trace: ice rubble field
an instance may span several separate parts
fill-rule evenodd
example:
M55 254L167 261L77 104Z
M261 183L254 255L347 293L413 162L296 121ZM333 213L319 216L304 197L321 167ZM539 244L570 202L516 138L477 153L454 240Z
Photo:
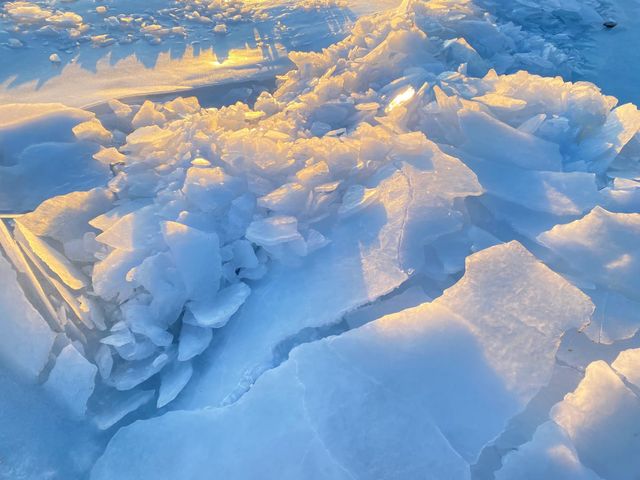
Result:
M100 94L79 83L75 104L72 87L44 86L25 96L25 103L48 97L49 103L0 104L0 211L22 214L0 218L0 478L122 480L299 479L638 479L640 473L640 113L632 103L622 104L591 83L566 81L598 74L590 41L603 35L601 21L629 6L588 1L408 0L389 10L368 14L361 4L312 1L286 6L282 19L313 19L327 9L354 9L361 18L326 37L333 46L307 45L304 52L282 40L292 64L272 89L242 87L241 101L202 107L197 97L143 98L159 91L140 83L139 97L101 102ZM109 5L80 2L7 2L1 7L7 51L18 52L43 35L62 52L88 42L100 48L144 43L143 50L188 34L183 25L205 25L188 31L199 38L233 35L269 21L274 10L253 2L182 0L153 14L132 11L109 17ZM173 80L177 91L212 79L190 83L181 72ZM241 70L245 80L265 78L263 68Z

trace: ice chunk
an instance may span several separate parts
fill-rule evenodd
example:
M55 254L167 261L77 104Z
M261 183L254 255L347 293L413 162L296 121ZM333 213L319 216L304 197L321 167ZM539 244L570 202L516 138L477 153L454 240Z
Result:
M591 323L584 331L590 339L598 343L610 344L616 341L626 339L633 337L640 328L640 302L632 300L621 294L610 290L601 288L593 290L586 290L596 307Z
M38 376L47 363L56 335L27 299L17 280L16 273L0 253L0 305L0 332L0 357L3 363L23 376L30 381L36 380Z
M209 300L220 287L221 261L218 236L214 233L206 233L200 230L175 222L163 222L162 227L162 234L168 246L174 262L186 288L188 297L193 300L202 301Z
M110 226L102 233L96 237L96 241L109 246L115 249L132 250L158 245L161 240L159 219L153 206L148 206L127 214L123 216Z
M127 273L134 267L140 264L148 254L147 249L129 250L121 250L117 249L108 254L105 258L94 265L92 280L92 285L95 292L97 294L105 300L110 301L117 299L122 302L126 300L132 295L135 285L127 279Z
M120 163L124 163L127 157L121 153L114 147L110 147L108 148L103 148L97 153L93 155L93 158L101 162L109 165L114 164Z
M292 215L297 213L304 208L309 200L309 191L298 183L287 183L277 189L262 197L258 198L258 206L263 207L278 213L285 215Z
M192 325L191 323L195 323L195 320L184 319L180 333L178 351L178 361L184 361L189 360L194 357L200 355L209 345L212 339L213 334L211 328L205 328ZM185 315L194 315L189 312L186 312Z
M154 396L154 390L135 390L130 392L116 393L112 393L103 398L101 403L103 404L101 411L95 415L94 420L99 429L105 430L111 427L117 423L130 413L136 410L149 402Z
M282 243L291 242L298 240L302 240L302 237L298 231L297 226L297 218L289 216L277 215L253 221L247 229L246 238L257 245L266 246L275 246Z
M173 401L186 385L194 372L190 362L186 361L178 361L180 362L175 362L167 368L163 370L157 403L157 407L161 408Z
M240 268L255 268L259 266L259 261L256 255L253 247L250 242L243 240L238 240L232 244L234 264Z
M56 362L44 386L47 391L51 393L53 397L70 411L75 417L81 417L85 415L88 400L95 388L95 378L98 368L91 363L72 345L67 345L56 358Z
M227 174L219 167L210 168L192 167L187 172L184 184L183 191L189 202L206 212L214 212L219 213L229 206L230 203L244 191L244 183L240 179Z
M640 349L629 349L621 352L611 365L613 369L626 378L626 381L634 385L638 388L640 388Z
M145 101L132 120L132 124L134 128L146 127L165 124L166 119L163 113L157 110L154 103L149 100Z
M465 160L478 176L480 182L486 191L500 198L523 206L536 211L546 212L556 215L580 215L592 209L601 199L594 174L582 172L542 172L527 170L511 165L503 165L497 166L490 161L477 159L465 158Z
M482 112L470 110L462 110L459 114L459 122L466 140L461 146L463 150L483 158L489 161L515 165L532 170L540 170L561 171L563 159L557 145L522 131L516 129Z
M54 197L44 201L35 211L21 216L18 221L30 231L39 236L48 236L63 243L80 237L86 232L91 230L88 221L110 209L113 201L113 194L106 189L98 188L85 192L74 192L64 195Z
M113 357L110 348L106 345L102 343L96 352L95 357L95 362L98 368L100 375L103 379L107 379L110 375L112 370L113 364Z
M150 307L146 305L140 305L131 301L122 306L122 313L125 320L131 331L136 334L142 335L150 340L154 344L158 346L165 347L170 346L173 340L173 335L164 329L164 325L159 325Z
M557 479L570 480L601 480L601 478L581 463L575 448L565 432L554 422L546 422L537 429L532 440L521 447L516 451L507 455L504 460L502 468L496 473L496 480L510 480L514 479L527 480Z
M116 99L112 99L107 102L109 107L117 117L126 119L130 118L133 111L130 106Z
M584 140L578 147L576 156L588 163L591 171L600 172L604 171L621 151L630 140L635 136L640 128L640 113L635 105L631 104L625 104L613 110L608 116L605 122L596 133L595 135Z
M564 400L555 406L551 412L551 418L565 431L572 442L582 463L604 479L632 479L640 475L640 458L635 454L640 448L640 438L637 434L640 424L640 398L627 387L613 370L604 361L595 361L587 367L584 378L575 391L567 395Z
M620 214L612 213L600 207L595 207L592 211L581 219L565 225L558 225L538 237L539 241L557 254L575 270L590 280L598 283L605 287L612 288L633 299L640 300L640 241L640 214Z
M345 192L341 206L339 208L339 214L343 216L348 216L370 205L375 199L376 193L376 189L368 189L361 185L353 185Z
M109 130L105 129L101 122L96 118L92 119L92 120L78 124L72 130L78 140L95 142L104 145L110 143L113 139L113 135Z
M136 211L152 203L146 199L137 199L125 202L118 205L102 214L97 216L89 221L90 225L98 230L105 231L126 215Z
M220 328L226 324L242 305L250 294L251 290L245 283L240 282L220 290L212 299L201 301L196 300L189 302L188 308L193 315L192 317L188 317L188 321L193 321L195 326L211 328Z
M143 360L130 362L118 366L114 371L110 379L110 383L118 390L123 391L130 390L147 380L162 370L169 361L169 356L165 353L161 353L154 357Z
M88 285L89 281L87 277L63 255L44 240L38 237L31 232L18 221L15 225L15 233L18 240L25 249L29 249L38 257L68 286L74 290L78 290Z

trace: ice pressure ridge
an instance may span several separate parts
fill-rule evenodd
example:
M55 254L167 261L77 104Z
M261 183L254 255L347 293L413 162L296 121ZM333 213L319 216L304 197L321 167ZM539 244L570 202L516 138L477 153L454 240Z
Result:
M635 336L640 325L640 232L639 145L640 114L634 104L621 105L591 84L544 76L579 64L554 26L527 29L529 14L554 12L580 19L574 28L584 33L598 16L597 5L519 2L520 8L508 12L480 3L413 0L390 12L360 19L346 39L319 53L291 53L295 68L281 78L274 93L263 92L255 103L203 109L194 98L129 105L115 100L98 116L52 106L50 115L70 119L75 141L91 148L96 163L115 174L107 186L51 198L0 232L4 252L22 278L46 279L36 313L18 289L14 295L29 313L27 323L18 309L3 320L35 355L0 341L0 353L27 376L39 377L44 389L74 415L108 429L147 404L177 409L119 429L93 470L92 478L204 478L213 470L225 478L468 478L495 470L498 478L520 478L546 468L537 478L634 478L640 467L633 454L635 425L639 422L636 350L628 349L608 361L571 357L566 331L612 347ZM563 384L555 406L534 422L531 407L562 374L576 379ZM524 438L503 448L507 428L523 418L530 423ZM491 468L482 457L492 447L504 458ZM1 276L16 284L11 266L0 258ZM28 126L32 119L5 127L10 134Z

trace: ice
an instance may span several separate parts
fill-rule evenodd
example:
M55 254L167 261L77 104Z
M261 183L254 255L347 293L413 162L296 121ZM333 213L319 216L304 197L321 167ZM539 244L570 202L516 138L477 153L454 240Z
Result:
M463 156L468 165L472 167L485 190L499 198L521 205L532 210L544 212L559 216L574 215L581 215L592 209L601 199L594 174L583 172L566 172L532 171L509 165L502 165L497 168L489 157L489 161L469 158Z
M470 153L492 162L498 162L534 170L540 170L561 171L563 159L559 151L558 146L520 130L515 129L483 112L468 110L462 110L459 114L460 127L466 139L461 148Z
M98 369L91 363L72 345L67 345L56 358L55 364L49 375L44 387L55 399L69 410L71 414L79 418L84 416L87 406L87 402L94 390L95 385L94 381Z
M6 259L0 253L0 275L2 286L0 290L0 329L2 333L0 337L0 357L4 365L17 372L30 382L35 381L48 362L50 353L55 340L56 336L42 317L34 308L25 296L17 281L16 273Z
M252 222L247 229L247 239L258 245L269 247L276 246L282 243L293 242L303 240L297 229L297 220L295 217L280 215L275 215L270 217Z
M182 327L180 333L178 351L178 361L186 361L204 352L211 342L213 334L211 328L205 328L193 325L190 323L195 323L195 320L187 320L186 317L183 321ZM187 314L192 315L191 313L185 313Z
M571 268L583 275L591 281L615 290L632 299L640 300L640 258L637 246L640 241L640 214L630 214L612 213L598 206L581 219L565 225L558 225L538 237L539 241L570 264Z
M154 103L150 101L145 101L132 120L132 126L135 128L157 125L162 124L166 121L164 114L156 110Z
M95 264L92 274L92 286L96 294L102 298L109 301L117 299L122 302L126 301L133 293L134 287L133 283L126 280L127 273L134 267L140 264L146 257L148 252L144 250L122 250L116 249L111 252L102 260Z
M19 221L15 224L15 233L20 243L25 249L29 249L38 257L68 286L74 290L78 290L88 285L89 281L85 274L70 262L67 258L54 248L45 240L40 238L21 225Z
M619 355L611 365L614 370L624 377L626 381L634 385L635 387L640 388L640 371L638 367L640 364L640 349L629 349L621 352Z
M242 181L228 174L219 167L209 168L192 167L187 171L187 175L184 183L183 191L188 201L205 212L217 212L224 211L235 198L243 190Z
M214 233L209 233L175 222L164 222L162 226L162 232L164 239L168 246L173 260L186 287L189 298L195 301L207 301L218 291L220 284L220 266L221 262L219 248L219 237Z
M95 356L95 362L98 368L100 375L103 379L107 379L110 375L113 367L113 358L110 349L105 345L101 345L98 349Z
M223 327L236 312L249 296L251 289L244 283L240 282L232 285L221 290L211 299L200 300L196 298L188 303L188 309L193 315L191 320L195 326L213 328L218 328Z
M124 215L95 238L97 241L114 249L125 250L134 250L143 246L151 246L160 242L160 230L155 209L151 205Z
M90 141L105 145L109 144L113 140L113 136L111 132L105 128L99 120L94 118L92 120L78 124L72 130L77 139L84 141Z
M95 423L100 430L106 430L117 424L121 420L128 415L149 402L154 396L155 392L152 390L143 390L141 391L126 392L110 395L107 399L109 403L105 410L95 416Z
M582 463L603 478L620 479L631 479L637 476L640 471L640 461L635 453L640 447L640 440L636 434L640 424L640 398L628 388L614 371L604 361L595 361L587 367L584 379L573 393L568 394L565 399L554 407L551 412L551 419L563 429L571 440Z
M516 451L506 456L502 467L496 474L496 480L510 480L515 478L524 480L545 479L590 480L602 480L599 476L582 464L574 447L567 435L555 422L547 422L540 426L536 431L532 440Z
M621 294L607 289L598 288L594 289L584 289L588 294L596 306L592 321L584 331L590 338L599 343L609 344L621 340L631 338L640 330L640 302L632 300Z
M115 369L109 381L117 390L123 391L130 390L144 382L162 370L162 369L169 361L168 354L162 353L154 357L143 360L129 362L121 365Z
M60 196L56 196L41 203L35 211L20 217L19 222L35 235L49 237L62 243L82 236L85 232L92 231L87 222L111 208L113 196L110 191L103 189L94 189L86 192L79 191Z
M157 407L161 408L173 401L186 385L191 377L193 370L190 362L186 361L175 362L163 371L160 385L157 403Z
M467 462L474 462L484 444L500 432L509 418L523 408L549 379L559 341L565 329L586 324L592 307L585 296L539 262L516 242L486 249L472 256L463 280L434 302L383 317L360 328L341 335L299 347L282 366L264 374L240 402L221 408L174 413L123 429L94 468L92 479L102 479L115 472L125 478L153 475L163 478L184 478L186 467L199 471L223 471L234 478L249 478L259 471L264 478L295 478L312 471L320 478L415 478L426 475L435 478L470 478ZM163 459L168 452L195 452L194 446L205 443L210 447L188 456L189 464L140 463L141 458ZM183 431L179 442L159 432ZM247 462L238 462L228 452L241 450ZM321 461L330 471L316 470L311 466ZM161 443L145 442L150 438L164 437ZM513 311L514 298L519 298L520 309ZM454 380L456 389L447 388ZM375 461L383 455L384 462Z
M423 260L420 241L411 241L411 231L422 239L434 239L460 227L460 215L453 207L454 199L480 193L474 175L456 159L445 155L432 144L428 144L428 153L434 165L434 170L419 170L405 164L398 170L393 169L377 188L376 201L338 224L330 234L331 243L307 258L298 266L274 265L249 297L234 319L222 331L218 348L206 354L206 367L200 380L209 386L199 392L186 391L181 400L190 405L215 404L233 399L244 391L246 382L271 364L273 347L304 329L338 322L343 314L394 289L407 279L406 269L420 265ZM456 185L455 191L445 185ZM292 320L283 323L282 317Z
M605 170L626 145L636 134L640 128L640 113L634 104L625 104L613 110L608 116L606 121L594 136L586 140L579 145L579 154L587 161L593 164L592 171L600 172Z
M4 232L3 248L19 272L19 282L59 335L53 353L69 343L94 366L95 387L82 423L102 430L101 441L111 443L92 475L96 478L196 478L211 472L226 478L477 478L543 475L608 478L584 458L595 456L563 424L549 422L548 408L576 387L582 368L601 357L610 362L621 349L637 347L640 323L636 257L640 139L636 106L623 105L580 78L592 74L591 41L602 37L599 0L493 2L408 0L396 9L355 20L353 12L379 10L381 3L315 1L221 2L217 0L151 1L144 12L135 2L112 2L103 9L89 2L37 2L3 3L0 12L0 41L8 58L0 67L0 97L28 102L54 98L87 110L52 105L0 107L0 210L19 213L58 193L76 192L48 200L33 213L12 220L20 247ZM633 355L626 354L614 366L631 393ZM84 478L103 445L79 464ZM45 382L53 356L39 375Z
M114 147L102 148L98 153L93 155L93 158L103 163L110 165L125 162L126 157L122 154Z

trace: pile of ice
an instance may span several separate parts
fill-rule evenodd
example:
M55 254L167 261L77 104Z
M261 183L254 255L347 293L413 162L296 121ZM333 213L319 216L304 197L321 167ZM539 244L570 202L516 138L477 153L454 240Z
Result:
M78 317L79 326L65 320L59 322L80 351L98 366L103 385L123 391L139 388L161 372L159 407L172 400L192 375L191 360L207 348L214 329L223 328L250 295L252 283L261 280L272 262L295 264L330 242L333 226L379 201L378 184L405 164L447 177L433 157L442 150L459 158L477 174L481 187L462 189L460 196L485 194L473 203L456 203L458 225L439 234L424 235L420 249L433 242L427 261L412 258L400 265L405 271L425 273L445 288L460 274L479 227L486 228L484 245L515 233L535 242L537 236L555 224L576 219L600 204L614 212L636 207L632 182L621 189L609 179L637 167L636 154L640 115L634 105L615 107L616 99L602 95L594 85L539 77L523 72L500 76L491 67L511 68L522 61L518 44L506 40L511 30L496 23L472 2L449 4L415 1L395 14L361 19L348 38L320 53L292 53L296 68L283 77L274 94L262 93L253 107L242 103L219 109L202 109L194 98L131 107L113 100L110 114L90 120L73 128L77 139L103 145L94 158L111 166L117 174L108 187L54 198L16 222L16 236L70 289L68 315ZM460 248L449 251L437 237L459 231ZM604 295L625 295L607 278L596 288ZM505 220L512 225L506 233L492 224ZM621 330L626 337L638 328L635 321ZM534 212L536 222L523 220L522 210ZM443 215L450 215L451 203L441 204Z
M11 36L5 44L11 48L20 48L33 42L33 35L47 41L52 41L57 48L71 53L84 42L99 47L106 47L115 43L126 45L143 39L152 44L158 44L168 38L184 38L191 35L198 41L204 36L213 38L225 35L238 26L269 21L277 22L284 15L299 11L317 10L323 8L337 8L339 3L333 0L308 0L293 3L271 2L266 3L220 0L181 0L166 2L167 6L151 12L123 2L94 6L87 2L67 2L56 9L53 2L42 0L6 2L0 11L0 24L4 24Z
M254 103L207 109L192 98L138 105L109 101L109 112L74 126L75 138L99 148L94 160L109 165L115 175L107 187L53 198L13 223L14 263L33 265L56 295L49 308L54 331L65 332L45 385L59 401L81 416L86 410L104 429L153 399L160 408L176 398L192 378L194 358L206 351L214 337L219 339L185 405L190 409L139 422L118 432L94 472L94 478L189 478L199 471L223 471L236 478L299 478L326 465L319 478L465 478L491 442L498 444L510 421L527 410L562 369L556 361L568 331L584 331L590 339L618 349L640 329L640 111L601 93L595 85L532 74L560 72L573 61L554 28L528 29L510 22L529 18L533 11L556 18L559 11L587 30L599 20L591 3L522 2L508 14L489 2L412 0L396 11L359 19L348 38L319 53L291 53L295 68L280 79L274 93L262 93ZM591 363L578 389L529 429L540 426L532 440L505 461L503 479L556 450L581 478L627 478L617 470L637 474L632 435L612 438L604 420L593 426L587 400L606 390L613 399L606 413L612 422L638 424L638 397L628 352L613 364ZM395 291L418 286L438 297L431 303L420 293L417 306L386 316L374 305L369 319L342 319L346 314ZM353 331L292 349L330 326ZM600 451L585 432L601 429L612 449ZM579 370L595 360L587 354L563 362ZM192 11L201 14L216 2L198 2ZM624 463L611 462L616 448L625 453ZM558 386L562 396L575 388L569 383ZM501 454L529 441L526 437L502 450ZM411 440L409 449L398 448L399 438Z
M50 8L49 2L43 2L39 3L26 1L6 2L3 7L3 11L0 15L0 20L9 23L16 33L25 33L32 32L45 37L64 37L68 39L79 39L90 27L83 22L83 17L77 13ZM9 46L14 48L23 46L24 42L15 37L9 42Z

